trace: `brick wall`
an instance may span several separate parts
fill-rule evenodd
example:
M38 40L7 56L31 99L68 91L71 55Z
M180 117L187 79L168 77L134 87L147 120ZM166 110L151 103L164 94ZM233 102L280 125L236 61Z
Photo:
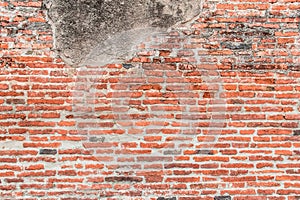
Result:
M53 50L53 32L42 6L42 1L0 1L1 42L0 47L0 140L0 199L112 199L191 200L199 199L268 200L300 200L300 113L300 77L299 18L300 2L296 0L250 0L206 1L198 19L189 24L149 39L136 48L136 56L124 64L111 64L106 66L74 68L65 64Z

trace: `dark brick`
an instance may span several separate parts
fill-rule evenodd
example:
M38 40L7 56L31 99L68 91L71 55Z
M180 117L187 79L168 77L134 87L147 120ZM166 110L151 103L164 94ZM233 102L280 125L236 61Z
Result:
M25 104L25 99L7 99L6 102L8 104Z
M176 197L167 197L169 198L163 197L158 197L157 200L176 200Z
M293 133L294 136L300 136L300 130L294 130Z
M300 155L300 151L294 150L293 152L295 153L293 154Z
M198 164L186 163L172 163L170 164L165 164L164 167L165 169L178 168L191 168L198 169L199 167L199 165Z
M164 150L164 155L179 155L183 152L180 150L166 150L165 152Z
M89 140L91 142L99 142L103 143L105 141L105 137L90 137Z
M213 155L213 151L212 150L204 149L200 149L202 150L197 150L197 154L209 155Z
M231 200L231 196L216 196L215 195L214 200Z
M53 155L57 154L57 150L55 149L40 149L39 153L43 155Z
M300 65L291 65L287 67L289 68L287 69L295 71L300 71Z
M222 43L220 44L225 46L223 47L233 50L238 50L245 49L243 50L250 49L252 48L252 45L251 44L241 43Z
M131 64L122 64L123 68L128 69L135 67Z
M24 182L24 179L20 178L8 178L4 180L8 183L11 183Z
M275 87L267 86L267 91L275 91Z
M116 177L107 177L106 176L105 181L110 182L140 182L144 179L140 177L128 177L122 176L118 177L114 176Z

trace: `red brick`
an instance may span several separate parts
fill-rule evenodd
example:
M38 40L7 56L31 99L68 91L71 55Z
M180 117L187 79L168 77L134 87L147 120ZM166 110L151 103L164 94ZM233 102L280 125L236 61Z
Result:
M0 199L68 199L95 195L112 200L125 197L142 200L149 196L151 200L176 198L180 200L204 199L211 200L220 195L230 195L233 200L300 200L299 185L299 118L300 79L298 42L299 36L299 19L293 15L300 8L297 0L248 0L231 0L227 2L205 1L200 15L182 28L175 27L164 35L150 38L138 47L135 55L125 63L133 62L143 68L125 69L122 64L110 64L106 66L74 68L53 53L55 35L50 27L42 1L16 1L0 3L2 32L0 48L2 57L0 64L0 138L1 142L0 161L1 190ZM91 142L93 136L105 137L105 141ZM264 17L263 12L268 12L271 17ZM12 27L21 27L16 33ZM40 27L33 31L35 25ZM15 10L9 10L13 5ZM230 182L230 188L225 186Z

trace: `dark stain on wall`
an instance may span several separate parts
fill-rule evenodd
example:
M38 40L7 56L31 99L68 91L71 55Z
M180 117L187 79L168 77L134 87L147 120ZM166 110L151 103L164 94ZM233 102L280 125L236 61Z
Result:
M55 31L56 45L56 49L63 59L70 64L81 64L85 58L97 45L104 46L125 46L122 42L130 39L130 37L124 37L121 33L132 30L137 30L140 32L134 37L141 37L141 41L145 36L149 36L149 33L167 29L179 22L183 22L191 19L200 13L200 6L201 0L151 0L122 0L118 1L106 0L84 0L80 1L74 0L49 0L44 2L43 7L48 10L48 16L51 20ZM115 37L113 42L106 45L105 41L117 34L124 39L120 40ZM135 39L132 45L137 45L140 41ZM105 54L110 54L110 52L102 52Z

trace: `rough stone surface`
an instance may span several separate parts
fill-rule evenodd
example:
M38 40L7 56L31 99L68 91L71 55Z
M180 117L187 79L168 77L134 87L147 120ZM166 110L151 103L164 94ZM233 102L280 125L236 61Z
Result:
M97 65L106 64L110 62L122 61L131 54L130 50L146 38L152 35L169 28L180 22L186 22L199 14L201 4L201 0L129 0L125 1L99 0L49 0L44 2L44 8L48 8L48 15L51 20L55 30L56 45L56 49L64 60L73 65L92 64Z

